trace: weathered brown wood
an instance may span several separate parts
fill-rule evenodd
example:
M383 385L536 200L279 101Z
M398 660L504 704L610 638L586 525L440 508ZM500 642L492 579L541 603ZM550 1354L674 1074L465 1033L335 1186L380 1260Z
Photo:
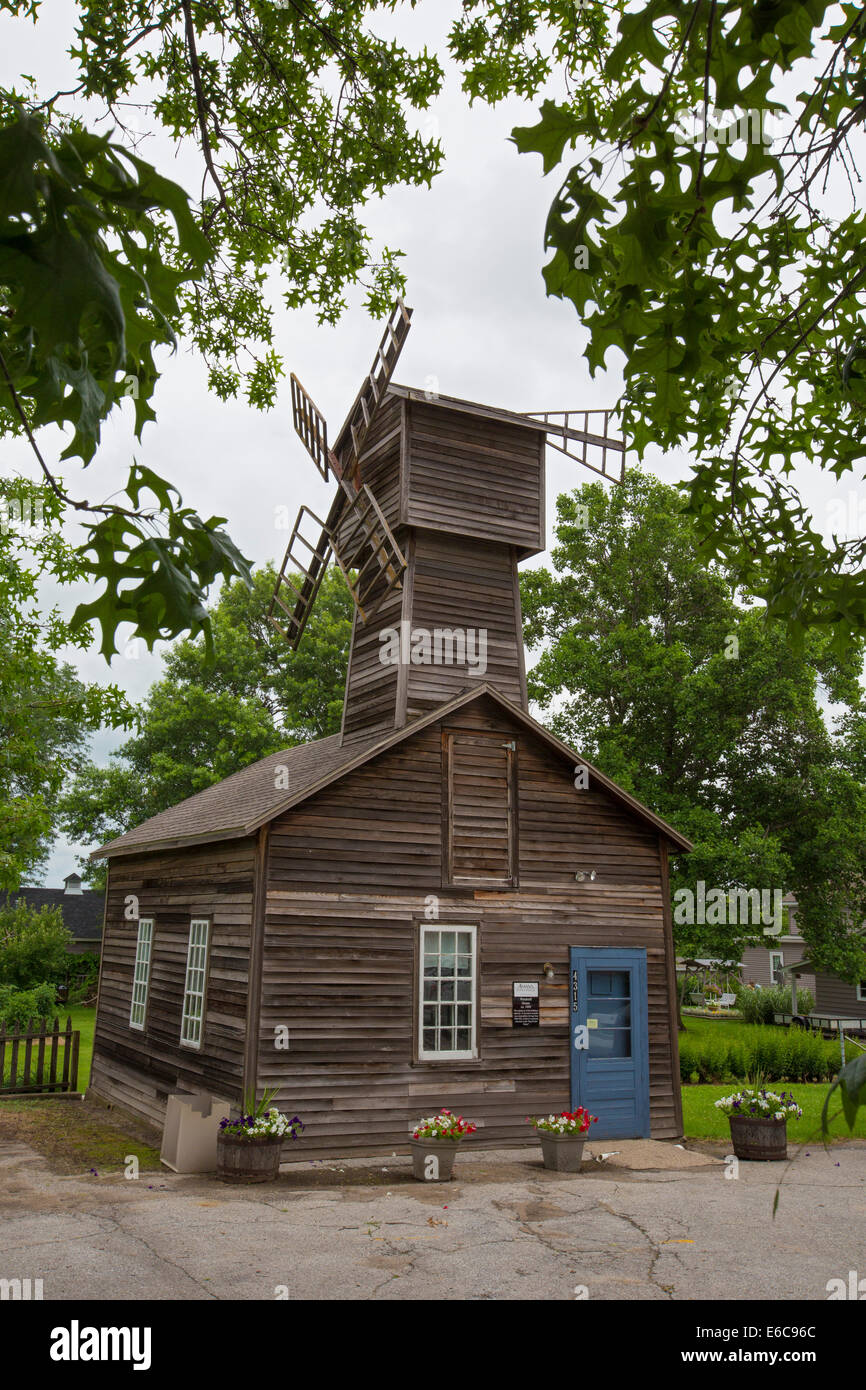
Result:
M273 803L254 786L255 768L240 774L241 802L232 814L203 800L158 820L148 848L126 842L110 862L92 1085L95 1092L159 1123L170 1090L201 1090L237 1102L245 1089L276 1086L279 1104L303 1115L305 1152L363 1151L404 1145L412 1123L433 1106L463 1110L480 1124L479 1142L535 1143L525 1115L565 1107L570 1097L570 947L637 947L646 953L651 1127L656 1138L681 1134L676 1040L672 1033L674 979L666 843L687 847L677 833L593 769L586 790L574 786L574 755L528 717L517 563L544 548L544 423L396 389L363 419L364 438L355 481L369 487L407 563L402 590L383 597L388 575L376 577L368 620L354 619L340 740L324 740L320 754L296 752L299 786ZM419 1045L421 931L430 924L477 932L476 1057L428 1059ZM205 1014L200 1049L179 1044L189 922L202 915L211 921ZM139 1033L128 1026L136 939L123 905L131 899L155 921L146 1025ZM410 642L414 632L451 634L435 661L381 661L386 628ZM511 998L514 980L539 980L540 1027L513 1028ZM454 635L484 630L487 669L469 661ZM344 548L348 521L338 494L327 520ZM275 1029L288 1029L289 1051L274 1048Z
M673 937L673 924L671 903L668 846L663 837L658 838L661 874L662 904L664 925L667 998L671 1073L675 1080L679 1075L679 1022L677 1002L676 955ZM674 1086L674 1110L675 1120L681 1131L683 1126L682 1093L679 1086Z
M101 987L94 1041L91 1090L103 1099L124 1105L129 1092L135 1102L128 1107L158 1123L170 1090L207 1088L228 1100L242 1098L243 1063L249 990L248 979L256 836L210 846L132 854L111 863L106 898L106 921L103 934ZM181 1014L191 918L210 917L208 975L201 1049L180 1044ZM152 917L155 923L145 1030L129 1028L137 922L124 917L128 897L137 899L139 916Z
M270 825L266 825L258 832L253 873L253 896L251 908L251 928L248 975L249 983L244 1045L242 1086L244 1095L255 1090L258 1059L258 1038L260 1030L260 1016L267 882L267 862Z

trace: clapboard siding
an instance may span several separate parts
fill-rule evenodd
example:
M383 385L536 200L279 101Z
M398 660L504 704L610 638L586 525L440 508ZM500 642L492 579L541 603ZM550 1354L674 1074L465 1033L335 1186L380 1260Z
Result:
M250 935L255 847L252 838L167 852L142 854L112 861L109 866L99 999L95 1032L91 1089L104 1099L119 1103L156 1122L162 1121L168 1091L203 1088L230 1100L242 1094L244 1040L246 1032ZM182 1046L179 1041L190 922L192 916L211 919L205 1020L201 1050ZM137 899L139 916L155 919L145 1030L131 1029L129 1022L138 921L125 918L124 910L131 896Z
M857 986L846 982L835 976L817 972L815 979L815 1014L838 1014L853 1017L866 1017L866 1001L857 999Z
M522 629L515 582L516 558L514 550L501 545L421 531L417 533L411 579L411 626L433 632L438 629L472 632L472 664L413 664L408 667L407 699L410 716L432 709L481 680L490 682L513 702L525 708L527 703L522 661ZM478 658L484 650L486 667L482 670ZM484 631L484 648L480 648L478 632Z
M517 546L524 556L544 548L543 492L544 432L506 423L480 419L436 405L413 402L407 406L408 450L408 480L403 520L410 525L493 540Z
M676 1095L678 1076L658 836L604 792L575 790L572 769L487 700L460 710L447 729L439 721L273 822L269 841L258 1084L279 1087L280 1102L305 1120L304 1152L367 1152L405 1144L410 1123L443 1104L480 1122L479 1142L534 1142L524 1117L569 1105L569 946L643 947L647 950L651 1125L655 1138L681 1134ZM459 728L501 734L515 740L519 795L519 888L458 887L442 879L443 736ZM479 936L479 1058L468 1062L415 1062L416 941L420 922L431 920L432 903L443 925L477 925ZM537 1030L515 1030L511 1023L511 984L516 979L540 980L541 1024ZM575 883L575 867L597 868L597 880ZM274 1046L284 1027L290 1032L288 1052ZM551 983L541 973L546 960L555 967Z

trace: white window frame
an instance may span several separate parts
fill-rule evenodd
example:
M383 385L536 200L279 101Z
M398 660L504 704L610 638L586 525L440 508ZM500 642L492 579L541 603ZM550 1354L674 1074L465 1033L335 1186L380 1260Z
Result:
M475 924L421 923L419 932L418 973L418 1060L426 1061L472 1060L478 1056L477 1040L478 986L478 929ZM470 933L470 952L471 966L469 998L470 1014L470 1045L469 1049L451 1050L425 1049L424 1044L424 983L425 979L424 962L426 954L434 954L427 951L426 942L430 934L453 933ZM441 1005L441 1001L436 1002L437 1010ZM428 1008L432 1001L426 1001ZM437 947L437 955L442 953ZM455 1008L458 1002L455 998Z
M866 1002L866 980L862 981L859 981L856 987L857 993L857 1002Z
M781 976L781 971L784 964L784 952L779 950L772 950L769 952L770 962L770 988L782 985L782 980L777 981L776 977L777 971ZM778 957L778 966L774 965L774 960Z
M130 1028L140 1031L145 1030L155 920L151 917L139 918L136 945L129 1024Z
M180 1045L197 1050L201 1049L204 1030L207 979L211 921L208 917L191 918L190 925L180 1033ZM193 1008L197 1001L198 1011Z

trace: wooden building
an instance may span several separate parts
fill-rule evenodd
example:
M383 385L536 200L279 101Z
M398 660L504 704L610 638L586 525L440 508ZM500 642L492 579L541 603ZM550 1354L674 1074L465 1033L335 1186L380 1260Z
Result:
M480 1142L532 1141L525 1116L585 1104L598 1116L597 1137L677 1137L682 1133L668 855L691 848L681 835L551 735L528 714L517 570L518 560L544 549L544 425L535 419L390 385L359 453L360 469L407 564L401 582L365 620L355 617L341 733L270 756L155 817L96 851L109 861L102 971L91 1085L96 1094L161 1123L170 1091L203 1091L238 1102L246 1089L278 1086L278 1104L305 1120L304 1154L389 1151L405 1143L412 1123L443 1105L478 1121Z

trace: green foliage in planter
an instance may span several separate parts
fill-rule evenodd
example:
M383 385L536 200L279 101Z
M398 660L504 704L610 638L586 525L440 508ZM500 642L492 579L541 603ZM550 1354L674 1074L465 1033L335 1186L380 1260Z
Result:
M726 1028L718 1027L718 1035L686 1032L680 1039L680 1075L684 1084L694 1080L704 1084L732 1080L744 1080L760 1071L769 1082L788 1081L820 1081L832 1079L839 1070L841 1059L838 1043L825 1041L820 1035L793 1028L788 1029L755 1027L731 1036Z
M792 988L775 986L768 989L752 990L743 988L737 991L737 1008L742 1014L745 1023L773 1025L775 1012L792 1013ZM813 996L808 990L798 989L796 1014L803 1015L810 1013L814 1006Z
M28 1020L40 1018L49 1019L55 1012L55 988L53 984L42 983L29 990L23 991L8 985L0 986L0 1024L9 1032L20 1032L26 1028Z

